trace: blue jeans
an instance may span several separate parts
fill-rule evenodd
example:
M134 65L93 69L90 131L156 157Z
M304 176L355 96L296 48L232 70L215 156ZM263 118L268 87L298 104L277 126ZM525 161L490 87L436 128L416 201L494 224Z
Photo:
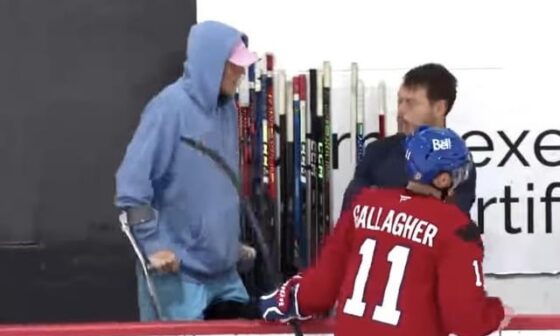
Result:
M203 313L210 303L217 301L233 301L245 303L249 301L249 297L245 287L238 273L235 270L228 274L204 283L186 282L178 273L168 274L152 274L151 278L154 284L160 303L164 320L201 320L204 318ZM151 321L156 320L155 312L151 303L149 294L143 274L140 267L136 267L136 273L138 288L138 302L141 321Z

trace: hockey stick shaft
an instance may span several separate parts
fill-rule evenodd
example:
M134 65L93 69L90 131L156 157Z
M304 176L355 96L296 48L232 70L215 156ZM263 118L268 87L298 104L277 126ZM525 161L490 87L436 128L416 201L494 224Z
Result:
M323 111L323 122L321 126L322 130L323 152L323 162L319 164L323 170L324 181L323 186L323 207L322 211L324 222L320 225L324 225L323 232L329 233L331 226L331 199L330 194L331 190L330 186L331 172L332 145L331 122L331 75L332 71L330 62L325 61L323 65L323 91L322 95Z
M358 80L357 95L357 105L356 130L356 150L357 154L356 157L357 163L360 162L364 154L365 146L365 136L364 132L365 114L365 86L363 80Z
M378 86L378 122L379 138L381 139L386 136L386 125L385 116L387 113L387 104L386 99L387 95L385 82L381 81Z
M200 142L188 137L181 137L181 141L192 148L199 151L209 157L227 176L236 189L241 204L247 216L248 221L254 232L257 240L268 275L273 279L273 283L277 284L281 284L281 279L274 270L272 261L270 251L266 242L253 208L250 202L243 196L239 179L235 173L220 155L215 151L205 146ZM295 336L304 336L300 328L296 321L291 321L290 323L294 329Z

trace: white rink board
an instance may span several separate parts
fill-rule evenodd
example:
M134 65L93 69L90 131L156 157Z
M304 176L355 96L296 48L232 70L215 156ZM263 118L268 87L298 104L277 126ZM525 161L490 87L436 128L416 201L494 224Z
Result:
M54 325L24 325L0 326L0 336L118 336L200 336L204 335L221 336L247 336L251 335L260 336L294 336L292 329L285 324L267 323L256 321L223 320L223 321L198 322L126 323L114 322L106 323ZM494 333L490 336L538 335L549 336L556 335L560 336L560 316L552 315L520 315L514 317L510 324L511 330ZM315 320L309 321L301 326L306 336L331 336L335 327L335 320Z
M505 331L501 332L501 335L512 335L510 336L516 335L537 336L537 335L541 336L553 336L560 335L560 330L530 330L516 331L512 330L510 331ZM499 335L499 333L494 333L490 335Z
M530 336L560 336L560 330L507 330L505 331L492 333L491 336L500 336L498 335L507 336L521 335ZM214 334L210 335L206 334L202 335L189 334L175 335L150 335L153 336L251 336L255 335L262 336L293 336L293 333L287 334L258 334ZM306 333L305 335L314 336L334 336L334 334L310 334Z

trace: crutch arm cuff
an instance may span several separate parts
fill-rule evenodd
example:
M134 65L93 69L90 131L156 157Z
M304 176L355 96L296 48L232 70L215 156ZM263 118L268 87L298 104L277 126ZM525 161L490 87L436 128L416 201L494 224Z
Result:
M153 208L149 205L142 205L140 206L127 208L122 210L126 215L126 221L128 226L133 226L149 222L156 218L156 214Z

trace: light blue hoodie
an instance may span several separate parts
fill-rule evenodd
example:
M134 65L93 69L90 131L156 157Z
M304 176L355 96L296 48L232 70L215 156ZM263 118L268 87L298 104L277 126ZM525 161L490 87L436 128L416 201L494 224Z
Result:
M186 279L200 281L234 271L239 253L239 202L235 189L224 173L209 158L180 142L180 136L193 138L218 151L233 169L238 173L238 148L237 113L232 99L218 103L220 85L225 64L234 46L242 37L242 33L224 24L209 21L193 26L190 31L183 76L167 87L150 101L143 112L140 122L116 175L116 206L122 209L150 204L156 213L156 219L133 227L134 234L147 255L160 250L169 249L175 252L181 262L181 273Z

